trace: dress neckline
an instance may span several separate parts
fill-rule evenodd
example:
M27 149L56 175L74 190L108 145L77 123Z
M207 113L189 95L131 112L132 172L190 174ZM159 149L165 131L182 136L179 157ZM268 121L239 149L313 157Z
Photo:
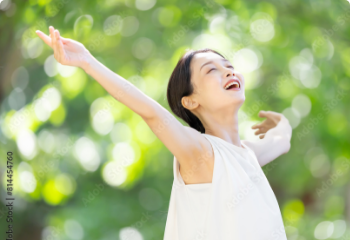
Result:
M243 150L244 151L249 151L247 146L241 141L241 146L242 144L243 148L241 147L239 147L224 140L220 138L213 135L208 134L204 133L202 133L202 134L212 137L216 139L218 139L222 142L224 142L224 143L234 147L234 148Z

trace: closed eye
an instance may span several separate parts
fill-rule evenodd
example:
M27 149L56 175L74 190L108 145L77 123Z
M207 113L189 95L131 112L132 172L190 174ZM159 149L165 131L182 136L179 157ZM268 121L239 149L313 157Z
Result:
M209 70L208 73L212 72L211 71L216 69L217 68L213 68ZM234 69L234 67L230 65L231 66L228 66L226 67L230 68Z
M213 68L209 70L208 73L215 69L217 68Z

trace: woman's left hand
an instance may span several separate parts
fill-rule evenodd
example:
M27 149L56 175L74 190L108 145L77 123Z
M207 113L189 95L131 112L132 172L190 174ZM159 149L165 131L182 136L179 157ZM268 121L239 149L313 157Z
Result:
M269 130L273 128L278 124L281 119L283 115L279 113L271 111L260 111L258 116L262 118L267 118L261 123L259 123L252 126L252 129L259 129L255 132L255 136L256 135L262 134L258 137L262 140L265 136L265 133Z

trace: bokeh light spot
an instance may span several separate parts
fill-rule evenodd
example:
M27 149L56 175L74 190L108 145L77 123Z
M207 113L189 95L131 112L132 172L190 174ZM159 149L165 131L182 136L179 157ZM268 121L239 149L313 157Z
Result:
M84 235L84 230L80 223L75 220L71 219L69 219L64 222L64 230L68 237L74 240L79 240L83 239Z
M140 232L135 228L133 227L125 227L120 230L119 235L120 240L142 240L144 239Z
M44 185L42 193L45 201L49 204L52 205L57 205L61 203L64 198L64 195L59 191L58 190L55 185L55 181L54 180L50 180Z
M334 230L334 224L332 222L328 221L322 221L324 222L320 222L316 227L314 233L314 237L317 239L325 239L329 238L332 234Z
M118 163L115 161L109 161L103 168L102 175L105 182L111 186L117 187L118 186L125 182L125 181L127 177L127 172L125 168L119 163Z
M95 146L93 141L86 137L80 137L76 142L74 146L74 154L75 156L78 160L81 165L85 170L93 172L96 171L99 166L100 162L100 157Z

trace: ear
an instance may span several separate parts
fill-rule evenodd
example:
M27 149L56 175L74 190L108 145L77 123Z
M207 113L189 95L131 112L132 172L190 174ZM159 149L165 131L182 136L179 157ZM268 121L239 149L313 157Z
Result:
M181 100L181 104L182 102L183 107L189 110L193 110L198 107L199 104L195 100L188 96L183 97Z

